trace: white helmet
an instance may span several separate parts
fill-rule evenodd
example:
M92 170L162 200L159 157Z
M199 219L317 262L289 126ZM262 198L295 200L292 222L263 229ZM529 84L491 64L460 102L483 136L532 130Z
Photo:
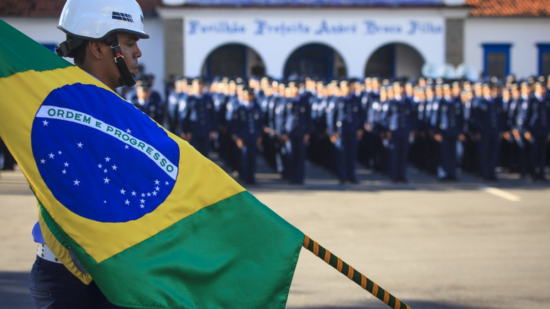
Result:
M133 76L125 63L121 48L116 33L121 31L135 34L142 38L150 38L144 31L143 18L142 11L138 3L134 0L67 0L60 17L58 28L67 34L67 40L61 43L56 49L57 54L64 57L76 57L76 50L87 40L101 40L111 47L115 64L116 64L121 75L120 80L120 85L131 86L135 85L135 81Z
M111 33L121 31L137 34L141 38L145 39L150 37L144 31L143 14L139 4L134 0L67 0L60 17L58 28L71 36L85 39L98 40L103 39Z

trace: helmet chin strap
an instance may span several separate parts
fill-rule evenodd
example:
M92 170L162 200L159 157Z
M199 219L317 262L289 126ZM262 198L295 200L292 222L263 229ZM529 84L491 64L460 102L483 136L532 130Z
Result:
M115 63L121 75L120 82L121 86L126 86L131 87L135 85L136 83L133 76L130 72L125 62L118 39L117 34L113 33L107 36L105 40L106 44L110 46L112 50L114 58Z

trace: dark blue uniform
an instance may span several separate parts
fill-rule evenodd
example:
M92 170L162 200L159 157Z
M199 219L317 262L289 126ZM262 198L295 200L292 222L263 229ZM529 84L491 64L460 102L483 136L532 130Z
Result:
M362 116L363 113L360 98L353 95L340 98L332 112L332 122L329 130L331 134L338 133L338 139L335 144L336 152L336 162L337 172L340 182L349 181L353 183L357 183L356 172L355 174L357 150L358 143L357 132L362 128L364 119Z
M151 118L158 123L161 124L164 119L163 103L159 93L153 90L150 95L149 99L143 100L138 99L137 95L133 95L131 102L132 104L141 110Z
M239 173L241 179L247 183L255 183L255 177L257 149L257 142L260 137L262 137L262 121L261 117L262 113L261 108L254 102L241 104L237 111L236 130L235 134L237 138L241 139L243 143L241 150L241 161Z
M370 132L367 132L367 155L369 159L368 166L372 167L376 171L382 171L382 154L384 147L380 136L381 128L381 124L382 104L380 101L380 97L379 93L372 92L369 97L369 100L367 104L367 109L365 112L365 120L364 124L370 128Z
M178 115L178 105L179 99L183 93L179 93L175 91L171 91L168 95L167 104L167 110L168 130L173 133L177 133L176 132L178 125L179 116Z
M408 182L406 174L408 156L409 142L409 135L414 130L415 124L415 114L413 111L413 106L411 100L407 98L397 98L390 101L387 114L386 115L386 121L391 137L389 146L390 150L390 177L393 182L401 181Z
M525 133L529 131L527 131L528 126L529 106L529 96L520 96L517 100L513 100L516 102L515 110L516 109L514 118L513 119L512 130L516 130L517 134L514 138L517 145L517 158L519 171L522 178L524 178L527 174L528 143L530 142L525 139Z
M306 145L304 139L305 136L310 134L311 130L311 109L308 98L307 96L300 96L287 101L286 109L285 130L288 134L290 141L291 148L290 155L290 167L288 176L291 183L301 184L304 181L305 173Z
M432 108L436 120L435 122L434 131L442 136L442 140L440 146L440 163L446 176L445 177L446 179L455 180L457 179L457 145L458 137L463 134L464 126L464 116L463 105L459 98L444 97L437 103L435 103Z
M278 96L274 103L273 125L275 130L277 134L275 142L276 156L277 171L281 174L283 178L287 179L289 178L290 164L290 141L283 141L281 136L287 135L285 126L285 122L287 110L287 103L290 99L283 96Z
M187 134L191 132L191 145L197 149L202 154L207 158L210 150L210 133L215 131L214 114L214 108L211 96L207 95L198 96L194 95L187 98L185 121L183 122L182 131Z
M548 122L550 119L550 100L545 99L543 96L534 95L531 99L529 105L529 112L527 118L527 128L532 137L530 142L532 170L532 174L533 180L545 180L545 168L547 160L547 140L550 134L550 127Z
M501 141L501 134L504 130L505 126L505 114L503 110L502 102L502 98L482 97L477 106L476 118L477 130L481 137L479 144L479 154L481 173L484 180L496 180L495 170L499 157Z

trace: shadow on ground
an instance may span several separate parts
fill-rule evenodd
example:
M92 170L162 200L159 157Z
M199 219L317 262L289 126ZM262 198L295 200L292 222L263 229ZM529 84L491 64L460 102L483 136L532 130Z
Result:
M0 272L0 309L32 309L33 307L29 291L30 273L26 272Z
M411 301L406 303L413 309L488 309L493 307L475 306L471 306L458 304L454 304L445 302L427 301ZM391 308L380 302L380 305L370 306L361 305L353 306L323 306L301 307L293 307L290 309L374 309ZM500 309L506 309L505 307Z
M550 188L550 182L534 182L518 179L520 175L507 173L499 173L499 182L484 182L479 178L470 174L460 173L458 182L441 182L437 180L436 176L422 172L415 168L409 166L408 171L409 184L393 184L387 175L369 170L357 163L356 174L360 184L339 184L337 176L327 170L308 161L306 163L306 177L304 185L291 185L270 167L260 155L257 161L256 185L242 185L251 191L258 192L301 191L340 191L363 192L398 191L443 191L466 190L481 190L488 187L492 187L504 189L543 190ZM212 154L211 159L227 172L238 180L237 173L232 173L216 154Z

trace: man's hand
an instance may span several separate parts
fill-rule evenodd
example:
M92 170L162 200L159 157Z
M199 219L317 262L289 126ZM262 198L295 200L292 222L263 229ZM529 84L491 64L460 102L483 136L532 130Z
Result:
M209 133L211 134L209 135L210 139L210 140L214 140L216 134L217 133L213 131Z
M365 124L365 126L364 127L367 132L371 132L371 126L369 124Z
M271 133L270 132L270 128L269 127L265 127L264 129L264 133L267 134Z
M307 134L304 136L304 143L307 144L309 142L310 136L311 135Z
M441 135L442 134L436 134L435 133L434 138L437 142L442 142L442 138L443 139Z
M337 144L336 143L339 137L338 133L335 133L331 136L330 140L333 144Z
M390 141L392 140L392 132L390 131L388 131L386 135L387 140Z
M510 140L511 135L509 131L507 131L502 134L502 135L504 139L509 140Z
M526 140L530 141L532 137L532 136L530 132L525 132L524 136Z
M289 139L287 134L283 134L281 137L281 141L282 143L286 143L288 140Z
M239 149L242 149L244 145L242 139L238 138L236 140L236 144Z
M460 134L459 137L459 141L461 141L461 142L465 140L465 135L464 134Z
M517 129L513 129L512 133L515 139L519 141L521 136L520 135L519 130Z
M360 140L361 140L361 139L363 135L363 130L359 129L358 131L357 129L357 139Z
M262 137L258 137L257 142L257 147L260 147L262 143L262 139L263 141Z

